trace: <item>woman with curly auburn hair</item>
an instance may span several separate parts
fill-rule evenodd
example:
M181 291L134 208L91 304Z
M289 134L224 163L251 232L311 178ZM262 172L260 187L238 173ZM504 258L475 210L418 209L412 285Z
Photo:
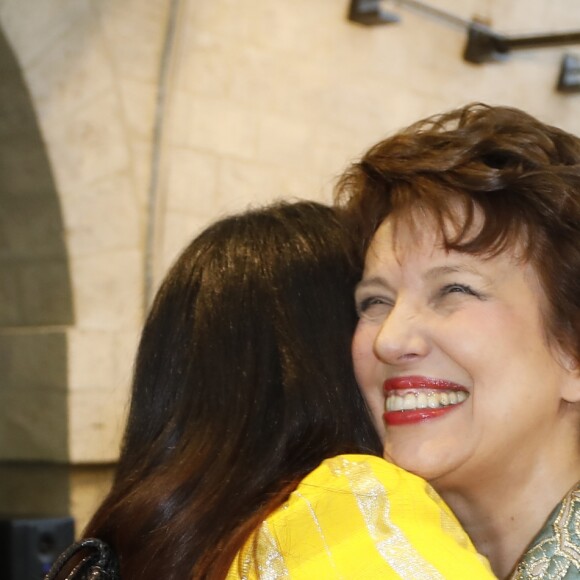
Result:
M488 557L496 574L502 578L580 578L580 287L580 139L516 109L475 104L421 121L374 146L345 172L338 186L338 200L347 210L366 257L363 277L355 292L359 319L352 348L357 379L383 438L386 455L403 468L428 480L449 504L481 553Z

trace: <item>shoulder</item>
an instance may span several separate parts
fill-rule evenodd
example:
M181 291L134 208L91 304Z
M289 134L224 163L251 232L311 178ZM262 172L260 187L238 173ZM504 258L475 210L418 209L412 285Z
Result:
M564 498L556 507L518 564L511 580L526 580L552 578L571 580L580 578L580 481Z
M324 460L318 467L306 476L291 495L287 503L289 508L300 505L310 501L315 503L318 510L339 505L343 508L350 506L354 511L352 517L359 517L362 503L375 506L400 505L406 508L411 503L416 506L425 502L437 504L438 508L447 509L428 483L422 479L378 457L367 455L342 455Z
M404 570L421 571L421 578L439 579L450 578L493 578L486 565L477 554L466 535L447 507L425 481L377 457L362 455L342 455L326 460L304 478L285 504L270 516L254 534L244 556L238 557L238 569L263 569L266 562L276 567L276 578L361 578L370 577L399 578ZM261 577L248 574L245 578Z
M364 455L341 455L326 460L304 479L286 503L286 510L275 513L272 522L275 526L279 522L287 527L288 519L294 512L301 521L307 515L316 518L317 526L333 528L338 524L336 517L340 518L342 529L346 526L351 530L359 530L364 534L374 536L375 542L388 537L390 541L399 540L409 549L416 547L430 557L436 552L454 554L458 545L463 549L475 552L473 545L450 509L428 482L379 457Z
M320 466L306 476L297 489L307 492L313 486L320 486L327 491L361 491L367 488L370 490L382 487L392 495L416 493L424 493L431 488L423 479L392 464L379 457L359 454L361 455L341 455L324 460Z

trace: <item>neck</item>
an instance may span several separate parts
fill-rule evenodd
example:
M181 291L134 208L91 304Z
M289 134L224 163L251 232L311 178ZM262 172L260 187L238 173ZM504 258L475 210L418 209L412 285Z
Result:
M547 470L545 465L531 473L521 474L506 473L505 477L478 481L476 485L465 488L448 486L443 482L433 481L432 483L453 510L472 540L478 551L488 558L495 574L500 578L508 577L553 510L566 494L580 479L580 464L576 463L567 467L550 465Z

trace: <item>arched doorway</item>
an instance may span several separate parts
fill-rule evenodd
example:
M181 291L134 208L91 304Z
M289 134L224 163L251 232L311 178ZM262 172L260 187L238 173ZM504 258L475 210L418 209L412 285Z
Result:
M0 381L0 495L12 504L0 506L5 513L14 505L15 497L24 494L42 501L38 478L29 476L36 462L66 462L68 445L67 362L66 330L73 322L74 317L68 259L60 204L48 157L31 99L18 63L4 33L0 28ZM60 512L68 506L67 477L57 477L51 497L55 511ZM29 489L23 489L22 481L30 481ZM35 508L29 501L27 510Z

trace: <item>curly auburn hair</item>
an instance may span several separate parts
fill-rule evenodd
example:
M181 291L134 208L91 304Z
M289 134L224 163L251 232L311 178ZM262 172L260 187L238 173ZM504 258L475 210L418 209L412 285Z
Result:
M336 190L336 202L345 208L361 242L360 251L365 252L376 230L386 217L412 222L417 210L432 217L439 230L445 249L489 257L517 247L535 270L545 293L547 305L544 312L547 336L561 346L576 362L580 364L580 139L558 128L547 125L521 110L475 103L418 122L375 145L347 169L338 182Z

